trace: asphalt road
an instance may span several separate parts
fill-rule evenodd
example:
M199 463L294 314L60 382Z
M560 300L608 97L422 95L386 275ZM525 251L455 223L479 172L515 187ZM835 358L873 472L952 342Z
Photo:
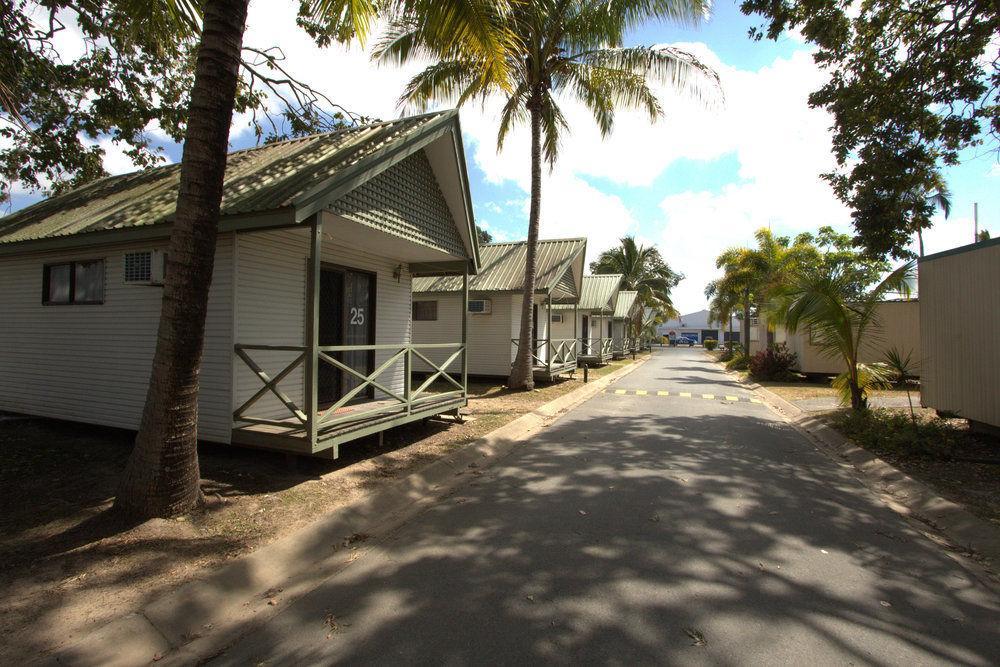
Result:
M367 663L496 664L554 663L763 664L861 665L996 664L1000 661L1000 600L973 575L870 494L845 468L827 457L709 362L701 349L659 349L649 363L576 409L455 492L388 535L379 536L375 548L216 659L219 665Z

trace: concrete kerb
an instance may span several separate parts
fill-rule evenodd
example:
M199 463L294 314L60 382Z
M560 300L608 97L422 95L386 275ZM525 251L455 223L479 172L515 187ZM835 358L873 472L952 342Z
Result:
M861 447L828 425L819 417L802 410L790 402L758 384L743 381L745 385L757 393L770 408L786 417L790 424L832 455L850 464L870 489L891 499L894 510L918 520L941 533L951 544L975 555L991 570L1000 562L1000 530L992 524L974 515L960 505L939 496L934 490Z
M648 357L591 382L520 417L455 452L429 464L318 521L161 596L139 610L100 627L76 641L39 660L34 664L132 665L155 661L164 665L199 663L221 652L258 624L262 623L364 554L367 538L391 530L467 480L466 474L490 465L573 408L639 367Z

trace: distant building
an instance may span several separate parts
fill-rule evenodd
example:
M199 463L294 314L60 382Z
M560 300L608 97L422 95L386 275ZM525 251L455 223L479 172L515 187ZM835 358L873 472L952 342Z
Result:
M732 340L739 340L740 320L732 316L732 331L730 335L730 322L723 323L710 321L708 309L702 310L683 315L679 318L670 320L656 327L659 335L668 336L672 331L678 336L689 337L701 342L709 338L719 341Z

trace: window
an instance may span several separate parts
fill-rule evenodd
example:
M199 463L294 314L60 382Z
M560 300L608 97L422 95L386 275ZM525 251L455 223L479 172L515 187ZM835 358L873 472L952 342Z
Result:
M437 301L414 301L412 305L412 317L413 321L437 321Z
M491 313L491 299L471 299L468 304L468 312L474 314L487 314Z
M146 282L151 281L152 275L152 252L148 251L141 252L127 252L124 256L124 266L123 275L125 283Z
M559 313L553 313L551 317L552 317L552 321L554 324L557 323L562 323L563 321L563 314Z
M123 283L133 285L149 285L158 286L164 283L166 253L159 250L150 250L148 251L134 251L124 253L123 270Z
M104 294L104 260L89 260L46 265L43 270L43 288L42 303L48 305L81 304L103 304Z

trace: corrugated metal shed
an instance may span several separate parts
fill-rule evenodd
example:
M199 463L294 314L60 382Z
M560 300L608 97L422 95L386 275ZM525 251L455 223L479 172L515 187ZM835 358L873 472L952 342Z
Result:
M478 275L470 278L470 290L477 292L512 292L523 290L527 246L525 241L504 243L491 243L480 246L481 266ZM561 284L565 285L564 276L571 270L574 261L586 250L586 238L539 240L537 252L537 269L536 292L547 293L554 290ZM413 280L413 293L452 292L462 290L462 278L454 276L420 277Z
M222 205L222 216L240 216L284 209L313 196L317 190L390 144L405 141L419 132L450 120L457 112L445 111L295 139L229 153ZM105 178L67 193L50 198L0 219L0 244L61 237L96 231L142 227L170 221L174 213L179 181L180 165L174 164L138 172Z
M633 308L635 307L638 291L623 290L618 292L618 297L613 318L619 319L626 319L630 318L634 315Z

